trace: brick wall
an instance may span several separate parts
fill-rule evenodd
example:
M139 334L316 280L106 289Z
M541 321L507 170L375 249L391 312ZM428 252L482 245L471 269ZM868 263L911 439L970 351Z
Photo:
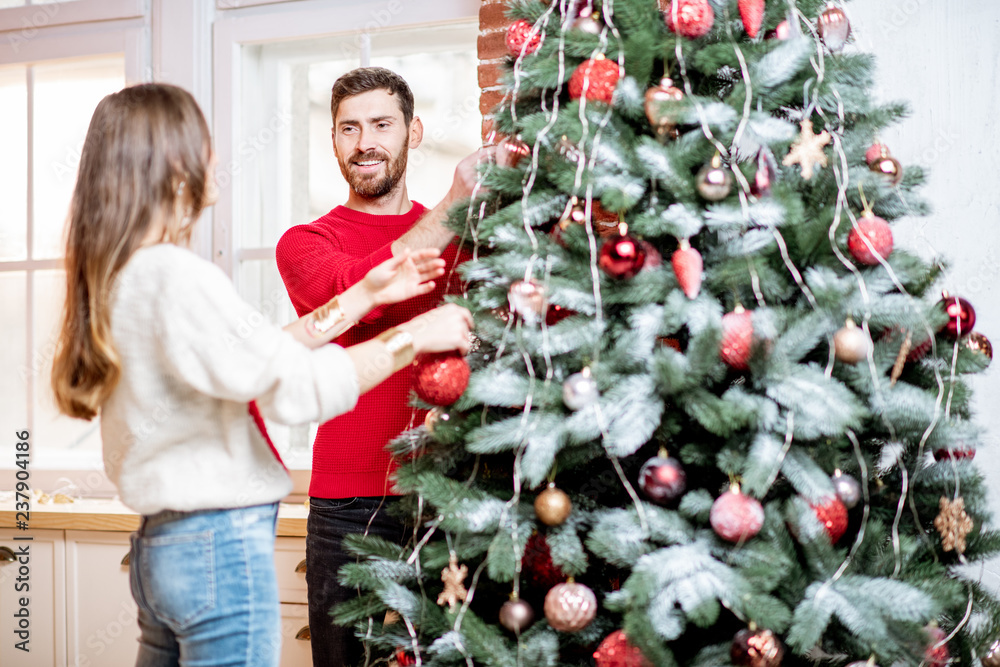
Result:
M480 110L483 115L483 137L486 138L492 130L493 120L491 112L501 99L500 80L502 65L507 54L505 39L506 29L509 22L504 13L505 5L504 0L482 0L479 17L480 27L478 42L478 55L479 59L478 74L479 86L481 90L480 103Z

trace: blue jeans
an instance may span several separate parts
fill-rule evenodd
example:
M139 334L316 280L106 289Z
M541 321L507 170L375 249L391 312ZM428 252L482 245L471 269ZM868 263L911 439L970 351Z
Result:
M354 667L375 664L379 656L374 655L355 637L353 628L333 624L330 614L336 604L358 597L358 590L341 586L338 580L338 570L345 564L358 561L356 557L347 552L341 544L345 536L351 534L373 535L400 544L404 542L407 533L403 524L386 511L398 501L394 498L368 497L340 499L310 498L310 508L307 521L306 556L307 567L306 575L309 621L313 663L314 667Z
M137 605L141 635L136 667L278 667L280 656L280 610L274 562L274 543L278 504L233 509L186 512L166 511L143 518L140 530L131 537L130 578L132 593Z

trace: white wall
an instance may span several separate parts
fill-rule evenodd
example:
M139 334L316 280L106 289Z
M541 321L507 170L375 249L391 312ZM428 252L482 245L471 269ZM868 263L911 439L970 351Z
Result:
M902 222L895 230L897 243L913 249L933 250L947 258L951 267L941 287L972 302L977 315L975 328L1000 347L1000 191L1000 154L995 147L1000 136L1000 88L997 84L1000 67L1000 5L994 0L855 0L848 7L859 48L878 56L878 101L907 100L913 115L881 137L896 158L904 164L920 164L932 170L924 193L935 209L931 216ZM990 484L996 521L1000 521L1000 413L996 402L1000 397L1000 358L986 372L974 378L976 418L989 432L976 457ZM1000 592L1000 563L994 563L984 575L984 582Z

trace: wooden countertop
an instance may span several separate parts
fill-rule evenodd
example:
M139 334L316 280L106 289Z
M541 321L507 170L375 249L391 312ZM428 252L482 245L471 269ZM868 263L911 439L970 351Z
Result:
M79 499L71 503L44 503L33 502L28 521L29 529L83 530L131 532L139 527L140 515L125 507L120 501L105 499ZM306 535L306 523L308 508L303 504L282 503L279 509L277 535L283 537L300 537ZM15 501L11 500L0 500L0 528L16 528L17 524Z

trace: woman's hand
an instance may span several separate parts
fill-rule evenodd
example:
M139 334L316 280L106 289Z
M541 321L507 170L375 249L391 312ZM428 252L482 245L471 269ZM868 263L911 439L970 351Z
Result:
M439 258L441 252L433 247L414 251L406 250L370 270L362 280L360 285L370 299L373 307L399 302L428 293L436 287L433 279L444 274L445 261Z
M458 351L465 355L470 348L469 334L474 325L471 313L466 309L454 304L447 304L423 314L399 326L399 329L409 332L413 338L414 353Z

